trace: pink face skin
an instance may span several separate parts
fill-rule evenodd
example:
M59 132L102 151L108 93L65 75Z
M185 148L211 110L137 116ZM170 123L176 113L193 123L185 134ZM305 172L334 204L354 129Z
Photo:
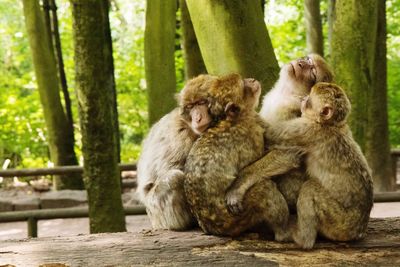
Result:
M307 56L308 57L301 58L290 62L287 67L289 68L288 72L292 74L296 79L307 80L309 80L315 82L316 80L317 71L312 58Z
M211 118L208 112L208 106L205 104L196 104L198 105L194 105L190 112L191 119L191 127L193 131L197 134L200 134L204 132L208 127L211 122Z

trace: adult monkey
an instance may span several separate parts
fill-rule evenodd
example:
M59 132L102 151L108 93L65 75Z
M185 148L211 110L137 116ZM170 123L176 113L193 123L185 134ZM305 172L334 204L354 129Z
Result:
M315 54L311 54L307 56L293 61L283 66L280 72L280 77L270 92L268 92L264 98L260 114L271 126L272 129L282 122L296 118L301 115L301 99L310 93L311 87L319 82L331 82L333 79L333 74L326 62L321 56ZM264 177L276 176L272 179L274 179L292 211L296 210L296 204L301 186L306 180L305 170L302 164L301 149L282 147L274 144L263 158L243 169L228 191L226 197L226 201L231 212L238 214L242 212L244 208L242 203L245 193L249 187Z
M195 224L195 220L188 207L184 193L183 185L184 175L182 171L188 154L194 142L203 131L208 128L212 120L208 112L207 90L215 77L210 75L201 75L189 81L188 81L181 93L189 90L193 92L186 100L187 105L175 109L165 116L151 128L149 133L142 145L142 151L138 163L137 171L138 181L137 191L141 200L146 207L147 213L154 229L161 229L182 230L190 228Z
M211 85L217 78L216 76L206 75L201 75L187 82L186 86L177 97L180 106L166 115L152 127L142 146L142 151L138 164L138 184L137 191L141 200L146 207L147 213L154 229L161 229L182 230L190 228L195 225L196 221L189 208L186 199L183 187L183 183L185 176L182 171L189 152L194 142L211 124L215 123L219 118L210 116L209 108L210 104L208 96L208 91ZM243 79L249 82L253 79Z
M209 90L210 100L210 114L220 119L197 139L189 153L185 166L185 177L184 187L188 202L198 221L200 227L208 234L236 236L249 229L258 226L273 230L277 241L284 241L287 237L287 224L289 216L289 212L286 201L272 180L268 179L261 180L257 185L249 189L245 202L249 210L237 216L230 213L225 204L225 193L241 168L256 160L263 155L265 148L264 134L266 129L265 124L255 109L258 105L261 88L259 82L253 79L242 79L237 73L219 77L213 84Z

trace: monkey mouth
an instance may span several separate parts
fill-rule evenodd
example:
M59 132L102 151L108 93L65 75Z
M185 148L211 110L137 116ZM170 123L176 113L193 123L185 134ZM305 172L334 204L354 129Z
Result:
M209 125L208 124L204 124L206 125L199 126L193 129L195 132L195 133L199 135L203 133L207 130Z

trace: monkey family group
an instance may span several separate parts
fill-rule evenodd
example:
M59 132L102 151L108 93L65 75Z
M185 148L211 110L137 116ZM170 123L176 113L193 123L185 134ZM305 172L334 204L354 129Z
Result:
M318 235L337 241L348 241L361 239L365 234L373 201L373 193L371 173L364 156L354 139L346 121L351 109L350 101L341 87L335 84L332 72L323 58L312 54L283 65L278 80L274 86L263 98L260 112L256 111L261 95L261 85L257 80L234 74L223 76L201 75L189 81L177 97L178 107L165 116L153 126L143 144L142 151L138 164L138 191L154 229L184 230L199 226L207 234L226 236L237 236L247 231L271 232L278 242L293 242L305 249L313 248Z

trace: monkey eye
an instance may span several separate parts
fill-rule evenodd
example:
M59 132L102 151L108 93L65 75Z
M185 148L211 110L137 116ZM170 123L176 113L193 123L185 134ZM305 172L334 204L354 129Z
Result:
M199 101L195 104L198 105L207 105L208 103L209 102L205 99L203 99Z
M184 107L185 109L186 110L190 110L195 106L192 104L188 104Z

